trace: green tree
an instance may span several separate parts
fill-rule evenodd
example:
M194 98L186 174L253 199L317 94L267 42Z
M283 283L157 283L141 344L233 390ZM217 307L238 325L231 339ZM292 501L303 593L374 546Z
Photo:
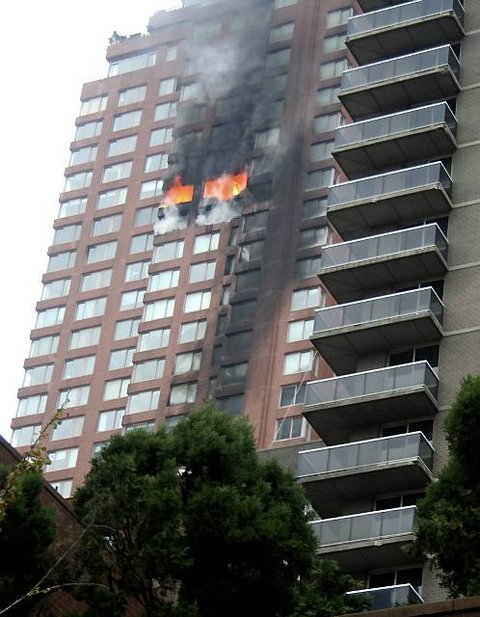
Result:
M480 593L480 479L478 475L480 460L480 450L478 446L478 435L480 435L480 376L468 376L462 380L461 388L445 422L445 426L450 458L446 466L441 472L437 481L430 485L424 498L418 504L418 513L414 551L432 559L433 565L440 570L441 583L454 598L463 595L474 595Z
M17 476L15 492L5 504L0 522L0 611L30 592L47 571L52 562L51 546L55 536L55 523L53 510L41 504L40 497L44 485L42 476L37 472L30 470ZM25 617L39 601L43 600L44 596L32 595L7 612L9 617ZM5 466L0 466L0 490L6 486L11 473Z
M301 598L308 594L309 601L320 598L311 581L316 543L308 522L307 504L302 488L287 471L274 462L262 462L256 453L252 430L245 420L232 419L223 412L207 407L182 420L170 434L161 429L156 435L138 431L115 437L94 462L83 487L76 494L75 507L88 529L76 560L77 571L73 580L107 582L108 590L92 589L88 594L89 616L124 615L127 600L132 598L143 607L143 614L148 616L189 617L243 616L253 608L265 617L290 617ZM333 594L345 600L344 588L341 584ZM341 613L341 600L336 596L339 608L331 609Z

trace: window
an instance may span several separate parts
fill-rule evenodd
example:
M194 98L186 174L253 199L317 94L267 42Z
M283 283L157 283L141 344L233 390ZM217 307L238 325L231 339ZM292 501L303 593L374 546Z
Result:
M369 573L368 580L368 588L386 587L395 585L410 584L420 595L422 592L423 566L419 566L406 568L401 568L381 572Z
M165 128L161 128L152 130L150 135L149 146L152 147L165 144L172 141L173 135L173 127L167 127Z
M68 295L70 290L71 280L70 278L64 278L58 280L52 281L43 285L42 292L41 300L47 300L56 298Z
M313 277L317 275L318 271L320 270L321 258L320 256L315 256L305 259L297 260L296 264L295 273L295 277L300 279L305 278Z
M278 144L280 133L280 128L277 127L270 129L255 133L255 148L262 148L274 146Z
M289 6L294 5L297 3L297 0L275 0L275 8L281 8Z
M77 126L75 136L75 141L79 141L97 136L101 133L103 124L102 120L87 123Z
M132 319L122 320L116 322L114 334L114 340L121 340L138 336L138 327L140 322L140 318L134 318Z
M12 438L11 442L14 447L18 447L29 446L33 444L39 436L41 429L41 425L40 424L27 426L21 428L13 429L12 434Z
M252 214L244 216L244 232L247 233L260 230L266 228L268 216L268 211L263 211Z
M189 278L189 283L191 284L212 279L214 278L216 265L215 261L211 261L209 262L203 262L191 265L190 269Z
M307 174L307 181L306 190L312 190L325 188L333 184L335 171L331 166L327 168L311 172Z
M352 16L353 12L352 7L343 8L331 11L327 13L326 25L328 29L329 28L345 25L348 21L348 19Z
M128 414L144 412L157 409L159 401L160 391L159 389L155 390L151 390L132 394L129 398L127 412Z
M70 337L69 350L76 349L97 345L99 341L101 333L101 326L94 326L94 327L82 329L82 330L73 331Z
M122 214L117 214L106 217L104 217L94 220L93 223L91 235L96 236L102 235L119 231L122 221Z
M93 146L88 146L72 151L71 154L69 164L71 166L82 164L94 161L97 155L97 145Z
M54 307L47 309L38 312L36 321L35 328L42 328L51 326L63 323L64 318L65 314L65 306L59 307Z
M120 379L110 380L105 382L104 388L103 399L105 401L121 398L127 397L127 390L130 382L129 378L122 378Z
M108 146L107 157L118 156L135 150L137 142L137 135L132 135L134 136L129 136L112 141L110 141ZM105 182L106 180L102 180Z
M206 327L207 323L205 319L201 321L196 321L182 324L180 328L179 337L179 344L186 343L201 340L205 337Z
M100 112L106 110L107 100L107 95L103 95L91 98L81 102L81 106L79 115L82 116Z
M86 172L81 172L68 176L66 176L65 180L64 191L71 191L86 188L91 185L93 172L91 171L84 171Z
M73 488L73 479L68 479L66 480L58 480L51 483L52 488L58 492L63 498L67 499L71 497Z
M108 368L110 370L117 370L126 368L131 366L133 362L133 355L135 352L135 348L131 347L112 351L110 357Z
M86 301L78 302L76 307L75 320L81 320L104 315L106 307L107 297L102 297Z
M178 46L174 44L172 44L167 46L165 57L165 61L169 62L174 61L177 59L178 53Z
M194 382L190 383L174 385L171 387L169 399L169 405L176 405L190 403L194 403L196 398L197 384Z
M152 225L157 221L158 206L149 206L139 209L135 213L135 218L134 225L135 227L147 225Z
M130 253L133 254L149 251L153 249L153 237L154 235L153 232L151 233L142 234L132 237L130 245Z
M69 418L64 419L53 429L51 437L51 441L73 438L78 437L82 434L83 430L84 420L84 416L79 416L75 417Z
M325 105L338 104L339 102L338 95L340 90L340 86L332 86L334 87L323 88L317 91L317 101L318 105L327 106Z
M438 365L439 345L431 345L429 346L412 348L404 351L390 353L388 366L393 366L413 362L417 362L427 360L432 368L436 368Z
M174 269L152 274L150 278L148 290L149 292L158 291L166 289L173 288L178 286L180 271L179 269Z
M146 261L136 262L127 264L125 271L124 281L129 282L141 280L148 278L148 269L151 261Z
M97 442L93 444L92 451L92 459L93 459L99 456L103 449L108 445L108 441L105 441L101 442Z
M200 235L195 237L193 252L195 254L217 250L219 246L220 232L215 232L215 233Z
M191 103L187 106L185 106L179 111L177 123L178 125L183 126L190 124L196 124L204 121L206 115L207 107L205 104L201 103L194 104ZM217 117L220 115L218 111L219 107L219 103L217 101L216 107Z
M255 241L257 242L252 242L241 245L240 250L239 262L242 263L251 261L257 259L261 258L263 254L264 242L262 241Z
M140 199L144 199L156 196L162 195L164 182L160 179L142 182L140 192Z
M248 301L241 302L237 304L232 305L231 320L232 322L248 320L253 319L256 309L256 300L246 300Z
M94 370L96 357L94 356L88 356L69 360L68 359L65 363L63 374L63 379L69 379L92 374Z
M259 287L261 278L261 270L257 269L241 273L237 275L236 290L238 292L255 289Z
M145 305L144 321L150 321L170 317L173 315L175 304L175 298L168 298L149 303Z
M218 407L230 415L234 416L241 415L243 410L244 398L244 394L241 394L222 398L217 400Z
M331 153L334 146L334 141L329 141L321 142L314 144L310 147L310 161L315 162L320 161L331 158Z
M70 268L74 266L76 257L76 251L67 251L65 252L58 253L49 257L47 269L48 273Z
M306 351L290 353L285 355L284 360L283 374L286 375L308 371L312 370L313 365L314 353L311 349Z
M188 414L179 414L177 415L169 416L165 417L164 423L167 431L171 431L181 420L185 418Z
M341 50L345 50L345 43L346 33L343 33L324 38L324 49L325 53L330 53Z
M266 64L266 68L270 69L288 65L290 61L291 50L290 48L286 48L273 52L267 53Z
M300 320L288 323L287 342L291 342L309 339L313 331L314 321L313 319L308 319L304 320Z
M186 353L178 354L175 357L174 373L175 375L187 373L193 371L199 370L201 361L202 354L201 351L195 351Z
M121 114L114 117L112 130L117 131L135 127L139 126L141 121L142 113L142 109L133 111Z
M51 381L53 370L53 364L46 364L26 369L24 374L23 387L33 386L41 384L49 383Z
M177 259L183 257L184 245L184 241L182 240L165 243L157 246L155 249L153 260L155 263L159 263L171 260L172 259Z
M90 273L87 273L82 276L82 279L80 291L83 292L110 286L112 275L112 269L106 269Z
M214 20L208 22L204 22L200 24L195 28L194 35L196 39L200 39L207 38L220 35L222 31L222 25L220 21Z
M54 335L50 336L44 337L32 340L31 344L29 357L31 358L56 353L57 349L58 349L59 337L58 335Z
M197 82L192 82L187 84L182 87L180 96L180 100L183 101L194 99L204 99L204 93L203 88L201 84Z
M248 362L242 362L223 367L220 372L220 381L222 386L241 383L245 382L247 374L248 368Z
M21 417L38 414L43 414L46 409L47 400L48 394L37 394L39 395L34 395L19 399L17 411L16 417Z
M153 421L150 421L146 422L141 422L128 425L124 427L124 432L127 433L133 430L142 430L152 433L155 429L155 422Z
M187 313L202 310L208 309L210 305L211 297L211 291L209 290L207 291L202 291L188 294L187 293L185 297L185 301L184 312Z
M328 228L325 224L323 226L302 230L299 237L299 248L309 248L321 246L327 244L328 240Z
M68 448L70 449L59 450L47 453L51 463L46 466L46 471L51 472L65 469L75 467L77 462L78 452L78 448Z
M58 228L54 232L53 245L66 243L76 241L78 240L81 234L82 226L81 224L74 224Z
M390 436L419 431L423 433L428 440L432 440L433 434L433 419L427 419L425 420L419 420L405 423L397 423L393 425L389 425L381 427L381 436Z
M305 433L305 422L303 416L296 416L292 417L277 420L276 427L275 440L285 440L303 437Z
M73 387L65 390L61 390L59 393L57 405L58 408L63 407L76 407L86 405L88 402L90 390L90 386L85 386Z
M292 311L315 307L319 307L323 305L322 299L322 293L319 287L315 287L311 288L301 289L292 292L291 304L290 309Z
M58 218L62 218L76 215L85 213L87 202L87 197L80 197L82 198L73 199L65 201L60 203Z
M114 206L123 205L125 204L127 196L127 187L122 187L124 188L112 189L112 190L99 193L97 201L97 209L102 209Z
M111 62L109 66L108 77L118 75L125 73L138 70L149 67L154 65L156 61L156 52L148 52L145 53L127 57Z
M269 42L274 43L289 40L293 37L294 27L294 22L288 22L275 27L271 29L270 35Z
M143 301L145 292L144 288L140 290L134 290L121 293L120 304L120 311L130 310L139 308L143 306Z
M168 346L170 337L170 328L161 328L145 332L140 335L139 342L138 351L146 351L166 347Z
M235 255L227 255L225 263L224 274L228 276L229 275L230 275L234 272L235 262Z
M162 153L153 155L146 157L144 172L148 173L160 171L168 168L168 154Z
M105 167L104 168L102 178L102 182L105 183L127 178L129 178L131 174L132 165L132 161L128 161Z
M326 132L330 132L334 130L341 125L342 119L342 115L339 112L317 116L314 120L314 125L315 133L319 134Z
M114 409L116 410L111 410L100 412L98 416L96 432L101 432L115 430L120 429L122 425L122 421L125 411L124 409Z
M335 60L330 62L324 63L320 65L320 79L323 80L333 79L342 75L343 71L347 69L349 65L347 59L343 58L344 59Z
M161 80L159 85L159 89L158 94L161 96L172 94L176 91L177 81L174 77L169 79Z
M303 383L284 386L283 385L281 389L280 400L280 407L287 407L295 405L303 405L305 401L306 391L306 385L307 384Z
M146 86L138 86L119 91L118 106L128 105L129 104L138 103L144 101L146 93Z
M325 216L327 211L328 199L327 197L320 197L320 198L304 201L303 206L302 219L308 219L323 216Z
M202 131L196 130L198 131L192 131L183 134L176 137L176 146L178 150L184 151L188 149L193 149L198 147L202 136Z
M240 333L230 334L227 337L227 353L234 353L238 352L247 351L250 349L252 340L252 332L250 331L238 332Z
M224 306L228 305L230 301L231 291L231 285L225 285L227 286L223 286L222 290L221 301L221 305Z
M155 359L135 364L132 383L137 383L162 378L164 373L165 361L164 359Z
M177 112L177 106L176 102L168 102L166 103L162 103L156 106L155 111L154 117L154 121L160 121L175 117Z
M104 260L113 259L116 254L117 245L117 241L108 242L94 245L87 247L86 263L89 264L99 262Z

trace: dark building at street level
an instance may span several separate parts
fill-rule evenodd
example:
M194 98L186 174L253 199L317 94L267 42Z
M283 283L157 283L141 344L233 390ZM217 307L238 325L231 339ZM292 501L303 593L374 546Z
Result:
M447 459L442 423L463 373L479 371L476 349L479 327L475 298L480 261L476 239L479 196L477 158L478 31L480 12L473 3L456 0L361 0L357 3L339 0L191 0L180 10L156 13L149 21L149 35L114 36L108 49L109 77L83 86L82 103L46 274L13 432L13 445L24 448L67 396L69 417L50 435L47 477L65 497L81 482L92 457L116 431L171 425L202 402L213 399L227 413L248 415L263 453L295 466L320 518L313 524L319 540L319 554L334 558L364 581L375 607L442 598L429 566L402 551L412 536L416 501Z

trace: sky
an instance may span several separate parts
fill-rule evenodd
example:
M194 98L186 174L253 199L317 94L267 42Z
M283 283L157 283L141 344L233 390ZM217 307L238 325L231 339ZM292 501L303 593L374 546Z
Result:
M150 16L158 10L176 8L178 0L69 0L17 0L3 5L0 29L0 62L2 81L0 101L1 135L2 145L0 157L0 207L3 223L0 227L0 265L3 294L0 300L0 321L2 325L2 353L0 357L1 402L0 411L0 434L10 441L10 420L15 415L17 403L16 393L23 379L23 363L29 352L29 335L35 321L35 305L41 295L41 278L47 267L47 249L53 237L52 224L58 212L58 197L63 188L63 172L69 161L69 146L74 136L74 123L79 111L81 87L84 83L106 77L108 66L105 57L108 39L115 29L119 34L144 33Z

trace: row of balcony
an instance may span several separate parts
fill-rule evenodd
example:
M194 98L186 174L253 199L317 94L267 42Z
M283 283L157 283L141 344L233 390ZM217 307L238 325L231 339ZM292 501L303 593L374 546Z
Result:
M419 0L388 6L394 3L380 0L360 0L359 4L366 10L379 9L353 17L349 20L346 44L360 65L392 56L398 56L403 54L460 40L464 35L464 8L459 0Z

